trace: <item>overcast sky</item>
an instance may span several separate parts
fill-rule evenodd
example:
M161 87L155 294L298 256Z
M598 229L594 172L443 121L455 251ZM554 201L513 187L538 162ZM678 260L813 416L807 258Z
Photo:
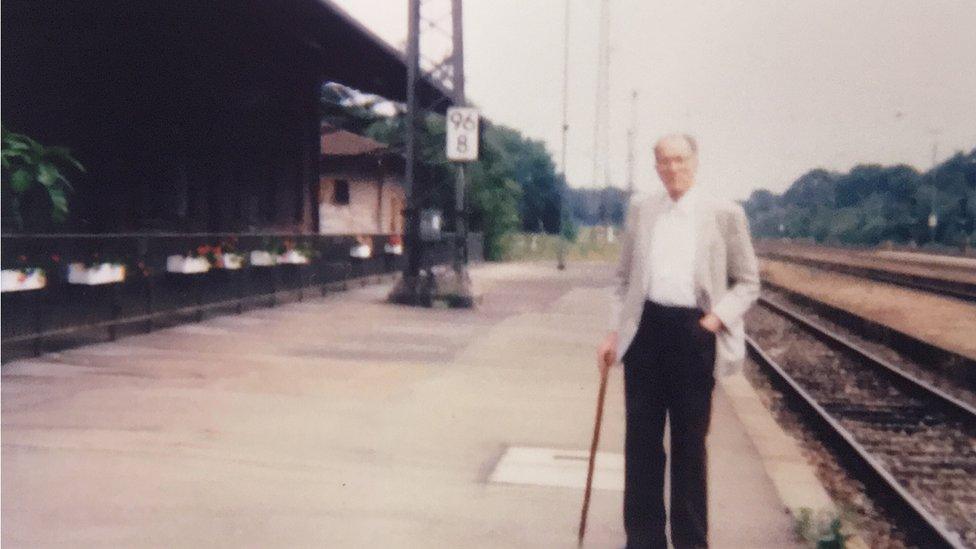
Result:
M741 199L758 187L780 192L801 174L816 166L843 171L858 163L909 164L924 170L931 166L934 144L940 160L976 144L976 0L796 0L684 1L674 0L611 0L611 180L620 187L626 184L626 134L631 117L630 92L639 91L636 125L636 183L639 191L659 188L653 169L651 146L660 134L679 130L697 135L701 149L700 181L725 197ZM555 160L559 160L562 94L563 0L466 0L464 4L467 95L491 120L517 128L529 137L545 141ZM592 186L599 0L571 0L568 177L573 186ZM387 41L400 48L406 35L407 0L333 0ZM447 0L425 0L426 13L433 17L449 8ZM427 52L441 47L434 38L423 46Z

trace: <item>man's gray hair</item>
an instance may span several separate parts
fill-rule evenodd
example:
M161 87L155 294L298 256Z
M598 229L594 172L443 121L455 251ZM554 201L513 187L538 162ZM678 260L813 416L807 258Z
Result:
M656 141L654 148L655 155L657 153L661 143L666 140L674 138L681 138L687 142L693 154L697 156L698 152L698 145L696 140L691 134L677 133L665 135Z

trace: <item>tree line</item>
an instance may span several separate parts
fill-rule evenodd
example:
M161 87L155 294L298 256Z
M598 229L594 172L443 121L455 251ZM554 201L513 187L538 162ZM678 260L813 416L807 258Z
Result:
M605 225L622 225L630 197L627 191L611 186L600 188L568 188L565 196L566 206L575 221L582 225L590 226Z
M743 204L755 237L811 239L821 243L852 245L875 245L887 242L914 245L966 246L976 242L976 149L966 154L961 152L929 170L922 173L909 166L858 165L845 173L816 169L808 172L793 182L785 192L778 195L766 190L755 190Z

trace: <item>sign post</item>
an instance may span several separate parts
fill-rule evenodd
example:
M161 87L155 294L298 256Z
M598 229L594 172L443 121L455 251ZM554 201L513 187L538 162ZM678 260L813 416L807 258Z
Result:
M480 116L477 108L467 107L452 107L447 110L446 123L446 155L449 160L457 163L457 177L455 187L455 204L456 214L454 268L459 287L459 293L469 297L470 287L465 267L468 261L467 246L467 229L465 205L465 190L466 184L465 163L477 161L479 153L479 136ZM466 302L461 306L469 306ZM459 301L469 301L465 298Z
M445 301L452 307L473 307L474 299L466 267L467 232L465 218L465 163L478 160L479 114L477 109L465 107L462 25L462 0L452 0L452 40L453 50L450 62L452 100L455 106L447 110L446 155L450 161L457 163L455 194L456 223L453 270L446 272L423 265L424 238L439 239L440 216L432 211L421 211L422 205L415 179L417 158L416 136L418 121L418 109L415 86L420 73L419 64L420 0L408 0L408 46L407 50L408 74L407 144L405 188L408 198L408 221L405 237L407 260L403 275L388 298L393 302L429 306L436 301Z

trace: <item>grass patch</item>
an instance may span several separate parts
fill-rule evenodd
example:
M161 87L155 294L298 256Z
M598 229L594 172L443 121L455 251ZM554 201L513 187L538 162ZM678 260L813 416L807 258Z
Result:
M848 540L852 537L848 526L851 522L852 514L848 512L837 513L823 510L816 514L810 508L801 508L798 515L795 519L795 533L798 539L806 542L811 548L820 549L846 549Z
M620 247L619 232L614 228L610 237L604 227L581 227L574 242L565 241L567 261L599 261L614 262L619 258ZM536 233L513 233L505 236L502 241L502 257L504 261L525 261L556 260L560 237L555 235Z

